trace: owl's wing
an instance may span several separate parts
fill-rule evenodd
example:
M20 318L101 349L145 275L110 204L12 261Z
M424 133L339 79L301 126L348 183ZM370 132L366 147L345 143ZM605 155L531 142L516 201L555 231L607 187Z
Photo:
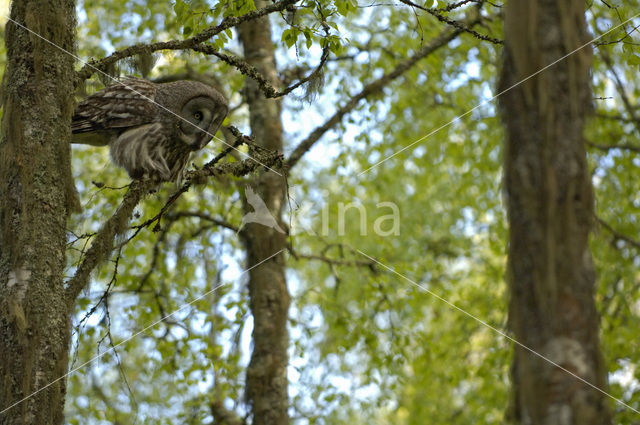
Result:
M118 130L150 123L156 115L156 106L153 102L156 94L156 84L143 79L131 77L101 90L82 101L77 106L72 119L71 129L73 134L112 129Z

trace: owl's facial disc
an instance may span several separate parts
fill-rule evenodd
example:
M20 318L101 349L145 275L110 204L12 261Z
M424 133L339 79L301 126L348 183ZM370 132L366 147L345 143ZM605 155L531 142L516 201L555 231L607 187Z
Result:
M179 138L193 150L201 149L211 138L214 133L210 131L211 124L215 117L217 106L213 99L206 97L196 97L187 102L183 107L180 115L186 121L181 121L179 127L180 127Z

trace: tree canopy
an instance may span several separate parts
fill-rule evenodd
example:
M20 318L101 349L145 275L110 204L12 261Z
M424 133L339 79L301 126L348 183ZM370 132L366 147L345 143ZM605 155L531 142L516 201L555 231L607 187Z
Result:
M290 336L288 376L292 424L392 423L397 424L498 424L507 421L512 343L490 327L507 332L507 226L502 178L504 133L495 99L503 37L501 3L477 0L438 2L327 0L296 2L270 14L280 87L274 87L246 63L236 27L220 28L220 22L256 11L253 0L152 2L143 0L77 3L78 100L110 83L110 77L137 75L156 81L198 79L216 87L229 99L231 111L218 136L231 146L251 131L244 89L246 79L257 79L262 93L282 103L284 158L272 158L248 141L216 163L239 166L248 154L265 155L287 176L288 195L283 220L287 227L286 274L291 298L288 325ZM173 424L213 422L213 414L229 413L228 424L249 414L244 392L253 325L249 304L244 251L239 235L246 187L256 180L252 173L240 176L225 174L184 190L167 183L137 204L127 230L116 237L114 249L80 293L75 306L65 414L67 423ZM592 107L586 135L589 167L596 198L595 232L589 238L597 272L596 304L601 316L601 344L609 376L609 393L640 410L640 348L640 143L638 17L639 1L624 2L597 1L588 5L587 24L593 38ZM107 149L85 146L72 149L72 171L83 209L68 222L67 277L73 277L105 220L115 213L129 187L126 173L110 164ZM215 139L193 158L196 171L229 147ZM615 424L635 424L637 413L611 401ZM486 323L481 324L442 299Z

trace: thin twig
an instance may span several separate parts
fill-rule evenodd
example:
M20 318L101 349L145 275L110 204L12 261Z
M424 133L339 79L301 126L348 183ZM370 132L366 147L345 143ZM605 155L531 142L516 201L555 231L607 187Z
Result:
M316 78L321 71L329 57L329 49L328 45L324 47L322 53L320 61L316 68L305 77L288 87L279 91L275 89L257 69L240 58L232 55L222 53L216 50L213 46L206 44L200 44L191 48L192 50L209 55L215 56L234 67L244 75L248 76L256 82L264 95L268 98L276 98L284 96L306 83Z
M281 1L273 3L261 9L252 11L237 17L230 16L225 18L219 25L208 28L193 36L184 40L176 40L146 44L137 44L115 52L107 57L97 60L91 60L80 69L77 73L77 81L84 81L90 77L99 70L104 71L111 65L122 59L134 56L140 54L148 54L156 51L165 50L188 50L210 39L216 35L228 29L235 27L241 23L253 20L275 12L282 11L300 0L281 0Z
M341 107L323 124L314 130L301 142L296 146L286 162L289 168L293 167L315 144L324 134L338 124L342 119L346 115L356 108L360 101L378 93L385 87L415 65L420 60L447 44L461 34L463 30L447 28L421 48L411 57L399 63L395 68L378 79L368 84L357 94L351 97L347 103Z
M607 151L617 149L626 150L634 152L640 153L640 146L636 145L628 144L622 144L606 145L598 144L591 142L587 142L587 145L595 148L600 150Z
M599 224L604 228L611 233L616 240L621 240L636 248L640 250L640 241L634 239L616 230L609 224L599 217L596 218Z
M398 0L402 3L407 5L421 10L433 16L441 22L445 23L457 29L468 33L479 39L490 42L496 44L503 44L503 40L498 39L487 35L481 34L476 31L472 29L467 25L459 21L454 20L442 15L438 9L432 9L421 6L409 0Z

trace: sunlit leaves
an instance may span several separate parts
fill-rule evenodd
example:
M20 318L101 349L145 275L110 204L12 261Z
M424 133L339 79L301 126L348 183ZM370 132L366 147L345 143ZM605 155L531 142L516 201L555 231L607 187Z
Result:
M336 0L335 3L335 7L338 13L343 16L346 16L356 11L357 6L357 2L353 0Z

